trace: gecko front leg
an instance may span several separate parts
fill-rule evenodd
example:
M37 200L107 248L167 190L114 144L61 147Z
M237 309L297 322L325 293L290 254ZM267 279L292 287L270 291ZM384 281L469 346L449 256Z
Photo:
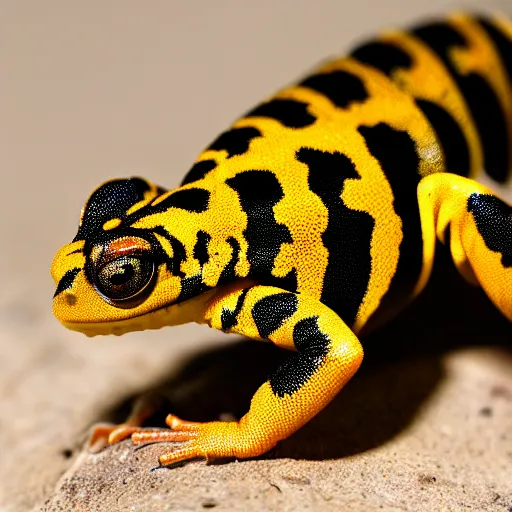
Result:
M238 288L218 294L204 310L204 319L211 327L261 340L269 340L281 347L296 350L260 387L252 398L249 411L239 421L196 423L186 422L171 415L166 419L171 430L138 430L131 435L134 444L151 442L179 442L176 448L160 457L160 464L168 465L192 458L251 457L261 455L292 434L324 408L350 379L359 367L364 356L360 341L338 315L318 301L303 295L288 292L278 288L265 286L254 286L249 288Z

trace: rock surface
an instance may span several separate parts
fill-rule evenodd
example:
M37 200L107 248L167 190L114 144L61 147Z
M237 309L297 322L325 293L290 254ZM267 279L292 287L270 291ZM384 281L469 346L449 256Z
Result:
M239 2L151 2L151 6L132 0L107 3L94 0L80 5L59 0L48 2L8 2L2 7L0 56L7 79L0 84L1 142L2 191L0 241L0 511L219 510L478 510L506 512L512 510L512 376L511 326L500 317L481 292L462 283L449 264L439 264L437 276L422 297L396 321L364 341L366 356L361 371L330 406L302 430L259 460L195 462L170 470L149 471L167 446L155 445L135 450L128 441L92 455L84 447L91 425L100 421L123 421L131 398L158 388L168 401L160 416L171 411L187 419L202 421L243 415L253 392L285 354L273 347L191 326L92 340L63 329L51 316L52 284L47 271L55 250L74 235L80 207L91 190L108 177L140 174L171 188L178 183L198 151L243 110L330 54L387 25L401 24L435 10L445 12L448 1L372 0L349 9L339 1L281 2L262 0L249 6ZM149 424L162 426L162 418L156 415Z

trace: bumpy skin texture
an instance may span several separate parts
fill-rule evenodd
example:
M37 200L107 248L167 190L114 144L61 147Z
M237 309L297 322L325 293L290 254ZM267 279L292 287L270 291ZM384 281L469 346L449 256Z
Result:
M97 430L112 443L131 435L134 442L173 441L181 444L159 459L164 465L196 457L259 456L306 423L337 394L360 366L363 354L357 335L386 321L423 289L431 272L436 240L449 243L456 266L468 281L481 285L507 318L512 319L512 209L473 178L482 166L498 182L506 182L511 164L512 110L512 25L504 19L457 15L404 32L389 32L353 51L349 57L330 62L293 87L288 87L246 114L216 139L199 157L179 188L168 192L139 178L111 181L98 188L86 203L76 238L57 253L52 270L57 286L54 301L54 313L66 327L89 334L115 334L193 321L297 350L255 393L248 413L238 422L189 423L169 415L170 431L138 428L145 413L139 410L119 428Z

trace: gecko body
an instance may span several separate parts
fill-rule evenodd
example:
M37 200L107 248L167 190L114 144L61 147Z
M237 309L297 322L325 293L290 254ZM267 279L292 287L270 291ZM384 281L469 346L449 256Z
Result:
M473 180L482 167L497 182L506 183L512 163L512 24L502 17L482 18L458 14L405 31L391 31L320 68L297 84L287 87L245 114L203 151L178 188L168 191L141 178L111 180L96 189L84 206L77 235L55 255L52 271L57 287L54 298L54 314L67 327L89 335L116 334L190 322L205 323L224 332L237 333L296 351L257 389L247 413L240 421L193 423L168 415L169 430L140 429L140 415L107 432L111 443L131 435L133 442L174 441L178 447L160 457L163 466L196 457L250 457L262 454L310 420L339 392L359 368L364 354L358 336L388 321L422 291L430 276L437 241L448 244L457 269L466 280L480 285L503 314L512 321L512 209L489 189Z

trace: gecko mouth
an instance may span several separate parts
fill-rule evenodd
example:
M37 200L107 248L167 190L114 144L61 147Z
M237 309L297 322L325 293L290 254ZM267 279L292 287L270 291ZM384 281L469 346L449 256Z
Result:
M100 335L115 335L119 336L128 332L145 330L150 329L158 329L162 327L175 324L173 320L180 316L180 311L184 303L171 303L173 304L163 306L152 311L143 313L135 316L119 320L107 320L99 322L79 322L61 321L62 325L71 330L83 333L88 337L92 337Z
M143 312L137 315L118 320L106 320L99 322L77 322L62 320L61 323L68 329L83 333L89 337L93 337L99 335L121 335L129 332L146 330L151 329L158 329L167 326L179 325L191 322L201 322L197 312L202 310L206 304L218 290L213 289L205 292L198 296L185 300L175 302L161 306L149 312Z

